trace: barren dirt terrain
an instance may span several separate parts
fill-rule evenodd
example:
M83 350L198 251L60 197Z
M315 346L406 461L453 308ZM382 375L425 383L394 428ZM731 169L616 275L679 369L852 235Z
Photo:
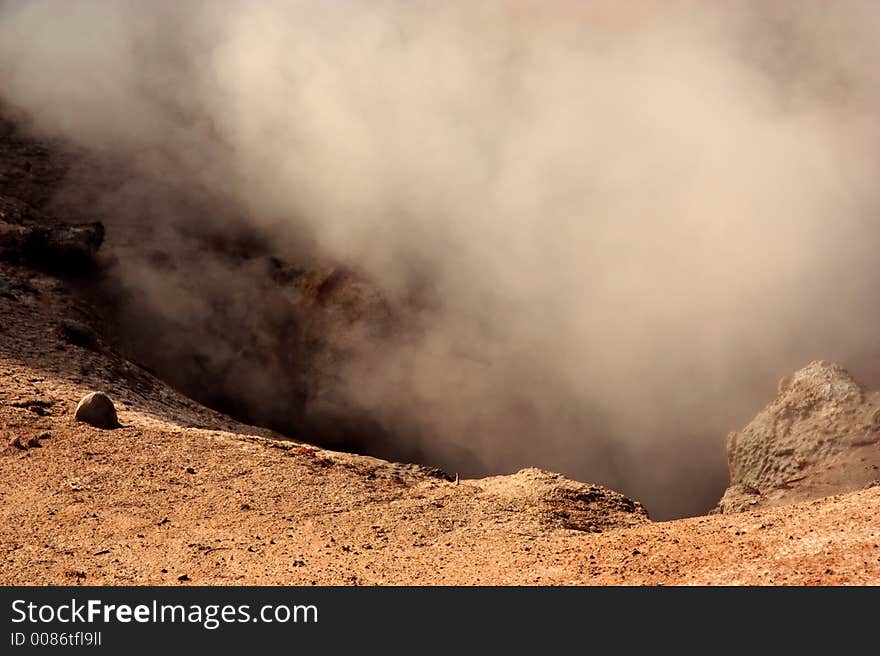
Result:
M245 425L193 402L120 354L101 331L103 320L77 292L76 278L44 270L40 263L7 256L0 269L0 584L339 584L542 584L880 584L880 486L873 485L877 448L872 417L874 397L857 399L843 414L857 415L859 475L848 479L854 492L794 503L781 492L807 479L792 475L789 467L758 462L760 476L737 470L737 505L722 511L746 510L661 523L651 521L639 503L607 489L536 470L470 481L434 469L322 450L262 429ZM9 251L20 247L19 232L38 213L35 209L57 176L54 170L43 170L38 145L6 140L0 176L0 209ZM73 420L74 407L85 393L102 390L115 401L122 427L105 431ZM793 445L773 454L781 458L800 450L816 456L797 471L822 471L822 451L791 440ZM813 405L780 402L784 408L796 407L795 420L814 426ZM835 400L815 395L805 382L811 404ZM826 475L818 489L828 494L836 489ZM770 494L758 488L766 481L776 486ZM754 426L738 444L759 434ZM801 388L784 384L781 395Z

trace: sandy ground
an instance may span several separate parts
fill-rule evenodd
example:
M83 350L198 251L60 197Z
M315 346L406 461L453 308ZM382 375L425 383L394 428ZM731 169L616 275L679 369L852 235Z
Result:
M3 265L0 274L8 290L0 298L0 540L0 584L690 584L879 584L880 576L880 486L837 497L737 515L717 515L656 524L626 513L590 530L574 530L549 522L542 503L517 497L516 487L531 484L531 476L453 482L419 469L364 457L324 452L233 421L191 402L98 342L90 348L75 346L60 338L60 319L91 319L57 279ZM105 389L117 402L123 428L103 431L73 421L72 412L80 396L91 389Z

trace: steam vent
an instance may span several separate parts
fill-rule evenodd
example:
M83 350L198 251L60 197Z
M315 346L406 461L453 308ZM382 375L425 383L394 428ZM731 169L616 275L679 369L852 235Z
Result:
M0 0L0 593L30 586L156 586L159 602L170 587L192 586L200 602L286 586L880 585L880 0L495 2L382 0L154 2ZM456 651L453 614L491 628L490 611L536 624L584 611L601 628L603 604L572 603L550 593L533 607L406 604L402 611L363 605L362 634L389 620L414 629L404 611L445 624L421 630ZM231 622L216 631L178 622L165 633L198 627L199 654L236 641ZM278 631L298 639L307 633L285 623L243 622L255 648ZM344 626L329 606L319 627ZM12 637L56 630L22 624Z

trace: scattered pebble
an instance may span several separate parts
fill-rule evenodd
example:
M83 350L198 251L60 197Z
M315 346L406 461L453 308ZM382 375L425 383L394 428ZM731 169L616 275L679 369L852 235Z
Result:
M80 322L69 319L63 319L59 324L59 332L62 338L65 341L71 344L92 350L96 349L99 343L99 338L96 332L88 326Z
M11 439L8 446L21 450L27 450L27 445L21 441L21 437L17 436Z

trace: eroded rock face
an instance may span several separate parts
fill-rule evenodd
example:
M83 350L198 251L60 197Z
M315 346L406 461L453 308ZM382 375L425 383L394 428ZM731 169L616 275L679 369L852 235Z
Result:
M16 262L22 262L53 271L69 271L85 268L91 264L104 240L104 226L98 222L79 225L34 224L16 225L0 222L0 259Z
M649 522L648 514L642 505L619 493L599 485L583 483L571 480L559 474L529 467L512 475L491 477L477 481L483 492L497 497L512 511L537 514L544 525L588 532L600 532L611 529L634 526Z
M92 392L83 397L77 406L75 413L75 420L87 423L98 428L109 429L120 427L115 407L113 403L107 395L101 392Z
M880 477L880 394L866 390L838 365L822 361L813 363L781 381L777 397L741 431L730 434L727 439L730 485L717 506L720 512L736 512L756 507L801 501L860 489Z

